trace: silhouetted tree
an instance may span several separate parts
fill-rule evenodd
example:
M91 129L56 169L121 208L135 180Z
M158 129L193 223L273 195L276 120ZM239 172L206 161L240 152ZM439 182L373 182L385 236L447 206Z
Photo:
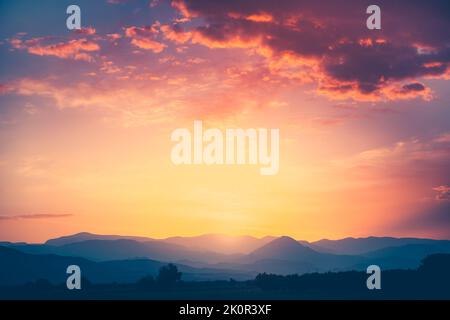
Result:
M157 277L157 282L161 285L165 287L170 287L176 284L181 279L182 273L177 271L179 270L178 269L175 265L171 264L166 265L168 266L164 266L159 269L159 273Z
M274 290L278 289L285 288L286 284L286 277L279 275L269 274L265 273L261 273L256 276L255 281L256 286L264 290Z

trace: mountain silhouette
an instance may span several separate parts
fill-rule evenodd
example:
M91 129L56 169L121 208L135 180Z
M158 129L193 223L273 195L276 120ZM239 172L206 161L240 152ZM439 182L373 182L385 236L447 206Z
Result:
M197 261L205 263L211 263L220 261L227 258L222 255L214 252L198 251L194 250L175 244L167 243L159 241L149 241L143 242L132 240L121 239L117 240L90 240L68 244L58 247L56 252L60 254L75 256L81 256L89 259L101 261L108 260L124 259L145 258L172 262L183 261Z
M0 246L0 299L191 299L231 299L235 300L272 299L450 299L450 276L448 271L450 267L450 254L437 254L425 257L417 269L399 270L382 270L382 290L368 290L366 286L367 273L363 271L348 271L281 275L277 274L260 273L244 280L228 280L211 277L197 278L188 272L209 272L205 270L198 270L180 265L172 265L150 260L134 260L99 262L93 262L86 259L53 255L38 255L26 254L13 249ZM65 270L68 264L78 264L82 271L82 290L67 290L65 283L66 277Z
M223 234L206 234L197 236L185 237L180 236L157 239L146 237L125 236L115 235L102 235L85 232L75 234L47 240L44 244L54 246L60 246L90 240L132 240L140 242L159 241L157 242L173 244L186 247L192 250L217 252L223 254L244 254L249 253L254 250L275 239L275 237L267 236L262 238L258 238L250 236L231 236Z
M286 274L312 272L328 271L348 268L348 267L362 262L364 258L356 256L336 255L325 253L321 253L301 244L296 240L290 237L284 236L276 239L247 255L239 258L235 261L245 265L244 268L255 270L261 272L269 272L281 274Z
M29 254L50 254L62 256L85 258L92 262L98 262L122 260L148 260L170 262L198 269L208 269L219 274L224 270L226 274L231 270L240 274L252 274L260 272L268 272L282 274L354 270L363 270L373 263L384 269L406 269L417 268L423 258L430 254L450 252L450 241L429 239L376 237L362 238L348 238L337 240L322 240L315 242L300 241L286 236L275 238L270 237L258 238L242 236L234 237L213 234L194 237L174 237L165 239L147 240L151 238L109 235L99 235L88 233L80 233L74 235L52 239L43 244L10 243L6 242L0 244ZM241 252L251 251L247 253L224 254L223 252L237 252L238 246L242 246ZM221 247L222 252L216 251L216 247ZM348 252L358 252L358 254L348 254ZM222 246L221 242L229 243Z
M319 256L322 254L317 252L312 249L302 245L294 239L286 236L282 236L272 241L258 249L247 255L244 260L248 260L252 261L269 259L286 260L305 260L305 259Z
M191 249L180 245L158 241L138 241L127 239L119 239L115 240L88 240L70 243L58 246L46 244L36 244L14 243L2 242L1 245L19 250L26 253L35 254L54 254L66 256L77 256L86 258L95 261L101 261L123 259L145 258L157 260L176 262L185 262L194 264L197 266L205 266L210 263L215 263L228 260L238 255L230 256L214 252L191 250Z
M246 254L251 252L277 238L268 236L262 238L258 238L250 236L231 236L220 234L206 234L204 235L189 237L171 237L161 240L165 242L176 244L188 247L192 249L204 251L213 251L224 254Z
M81 232L76 234L47 240L44 244L55 246L60 246L73 243L90 240L114 240L125 239L143 242L147 241L151 241L155 239L144 237L131 236L109 235L102 235L94 234L87 232Z
M41 279L45 279L53 283L65 283L67 277L66 270L69 265L78 265L82 271L82 276L95 283L110 283L114 282L123 283L129 283L134 282L148 275L156 275L159 269L168 263L147 259L121 260L113 261L95 262L84 258L54 255L55 254L27 254L17 250L0 246L0 285L18 285ZM186 280L211 280L235 278L236 279L249 279L255 275L255 273L241 272L230 270L204 268L200 269L180 264L176 264L179 270L183 272Z
M398 246L385 248L364 254L367 259L366 263L376 264L385 269L392 269L399 268L403 269L416 268L420 266L422 259L431 254L444 253L450 253L450 241L435 241L437 242L426 244L410 244L402 246ZM361 265L360 268L365 267Z
M319 252L341 254L359 255L389 247L398 247L411 244L425 244L446 243L450 243L448 240L439 240L416 238L404 238L382 237L377 237L355 238L349 237L344 239L334 240L323 239L315 242L300 241L300 243L313 249Z

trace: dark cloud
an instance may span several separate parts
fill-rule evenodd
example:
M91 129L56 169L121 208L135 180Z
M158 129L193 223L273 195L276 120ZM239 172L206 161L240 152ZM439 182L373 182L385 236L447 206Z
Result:
M404 85L402 88L403 90L408 91L421 91L425 90L425 86L423 84L419 83L409 83L411 84Z
M335 50L328 52L324 65L325 72L335 79L343 81L353 81L357 83L361 92L369 93L376 90L381 86L391 80L398 81L429 75L437 76L445 73L447 67L444 60L434 54L420 55L414 47L405 45L401 46L393 43L376 43L369 46L362 46L356 43L347 43L349 44L338 45ZM437 66L433 63L442 63ZM446 61L450 61L447 56Z
M220 43L220 47L232 46L237 41L251 43L257 40L259 46L269 49L274 56L286 53L294 54L299 59L315 58L319 66L320 77L341 82L337 87L339 91L357 90L363 94L371 94L392 83L406 81L425 76L442 76L446 74L450 60L450 4L449 0L413 1L393 1L381 0L377 2L382 11L382 30L368 30L365 25L367 16L365 10L370 3L363 1L354 1L256 0L241 1L237 0L174 0L171 4L185 16L203 21L195 30L201 39L196 42L205 44ZM410 92L421 91L417 85L405 85L404 90Z

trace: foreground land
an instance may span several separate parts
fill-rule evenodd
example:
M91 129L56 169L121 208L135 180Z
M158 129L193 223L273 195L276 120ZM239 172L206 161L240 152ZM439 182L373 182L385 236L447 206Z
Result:
M259 274L254 280L244 281L215 281L187 282L179 280L181 275L175 273L175 277L158 278L148 277L142 279L136 283L126 284L92 284L86 279L82 280L83 285L81 290L68 290L65 284L53 284L46 280L39 280L19 286L0 287L0 299L7 299L179 299L204 299L209 300L230 299L234 300L247 299L396 299L450 299L450 255L442 254L436 254L426 258L417 270L391 270L383 272L381 279L382 286L381 290L368 290L366 284L368 275L364 272L355 271L330 273L318 273L284 276L269 274Z

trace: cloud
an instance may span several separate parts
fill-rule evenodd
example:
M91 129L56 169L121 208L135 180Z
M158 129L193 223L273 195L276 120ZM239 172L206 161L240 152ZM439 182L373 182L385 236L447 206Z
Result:
M131 43L135 46L141 49L150 50L154 52L155 53L159 53L163 51L167 46L164 44L150 39L142 38L134 38L136 39L132 39Z
M184 31L180 25L176 24L172 24L174 25L163 25L161 26L161 30L165 37L165 38L177 43L185 43L191 39L192 38L192 34L193 33Z
M434 187L433 190L437 192L435 199L441 201L450 201L450 186L448 185L442 185L440 186Z
M92 27L85 27L87 28L83 28L74 30L75 33L79 34L88 35L92 35L96 34L96 29Z
M159 23L156 23L151 26L138 27L134 26L125 28L125 36L132 39L131 44L141 49L154 51L152 52L156 53L160 53L168 46L163 43L155 40L156 36L159 32Z
M0 95L4 95L10 92L11 90L11 88L5 84L0 84Z
M450 25L450 4L444 0L430 1L426 3L418 1L379 1L378 5L382 8L383 24L381 31L369 31L365 26L365 3L357 0L344 2L326 1L319 2L296 0L281 0L276 2L267 0L253 1L185 0L172 0L172 6L188 19L198 18L196 27L186 30L184 37L179 26L176 31L167 32L168 38L175 41L191 39L192 42L212 48L243 48L253 50L271 61L276 61L287 54L291 56L290 62L303 61L310 61L303 67L310 72L320 86L318 92L332 97L351 98L357 100L391 99L430 98L429 92L425 93L426 89L408 83L417 83L416 79L423 77L440 77L447 74L450 60L450 48L448 44ZM404 86L400 90L392 91L393 87ZM426 25L417 21L427 21Z
M439 136L435 138L434 142L437 143L450 143L450 132L448 133L446 133Z
M433 95L431 89L427 87L423 84L418 82L414 82L406 84L397 86L389 86L382 89L383 92L386 98L390 100L400 100L417 98L421 98L426 101L432 100Z
M359 174L382 176L388 179L400 179L400 182L410 178L417 179L417 183L423 183L424 179L428 181L438 181L445 177L449 177L448 172L450 172L450 143L444 139L449 133L444 133L436 137L425 139L412 139L398 142L391 146L367 150L349 158L334 162L337 166L348 169L354 174Z
M144 37L153 36L157 34L158 32L156 25L152 25L154 26L149 26L139 27L135 26L127 27L124 30L126 36L129 37L135 37L139 36Z
M61 109L70 108L86 108L101 111L106 121L117 122L126 127L136 126L173 119L173 115L180 111L181 105L179 91L175 86L170 88L166 86L162 87L156 85L152 87L145 81L127 81L100 82L94 87L88 82L79 81L68 85L61 84L58 80L46 79L21 79L10 84L13 93L23 96L39 96L53 100L56 107Z
M74 216L71 214L25 214L23 215L14 215L0 216L0 221L18 220L25 219L47 219L60 218L64 218Z
M166 39L182 46L176 48L177 52L184 52L188 45L200 45L212 48L239 48L262 57L266 64L262 66L270 72L266 78L277 77L284 81L300 83L313 83L317 85L316 92L335 100L346 100L350 99L362 101L399 100L420 98L426 101L434 98L432 88L422 82L421 78L438 78L444 81L449 79L450 48L448 44L450 26L447 1L434 0L427 3L403 0L396 2L381 0L383 27L381 31L370 31L365 28L365 5L359 1L351 0L343 4L330 1L315 2L302 0L258 1L250 0L243 3L239 1L197 0L172 0L172 7L180 13L171 24L166 22L162 25L158 21L148 26L125 26L122 34L116 33L98 35L95 28L87 27L69 34L83 38L56 42L52 37L25 39L26 34L19 34L10 41L13 48L41 56L52 56L64 59L91 61L101 58L109 61L118 60L125 56L123 44L130 44L136 48L162 54L168 46ZM413 18L418 16L427 22L426 26L417 23ZM403 6L408 6L408 15L403 14ZM123 35L129 42L119 40ZM128 1L114 0L115 4ZM135 54L142 52L134 49Z
M78 108L93 112L112 125L131 127L164 122L173 122L174 117L181 119L226 119L249 116L250 109L257 110L267 107L270 101L278 99L280 83L269 81L260 81L266 71L250 62L222 66L198 57L186 58L182 61L171 55L165 55L159 59L155 56L154 66L164 64L163 68L150 68L138 62L134 64L126 63L103 55L96 58L96 63L90 65L89 74L84 70L81 78L68 74L55 75L38 78L30 77L14 80L4 84L3 94L50 99L51 105L58 109ZM145 60L149 56L142 55ZM143 62L148 65L148 59Z
M28 40L24 40L20 38L15 38L10 41L13 48L26 51L31 54L41 56L52 56L64 59L91 61L93 60L91 53L100 50L100 46L95 42L85 38L69 40L56 43L48 43L51 38L33 38Z

